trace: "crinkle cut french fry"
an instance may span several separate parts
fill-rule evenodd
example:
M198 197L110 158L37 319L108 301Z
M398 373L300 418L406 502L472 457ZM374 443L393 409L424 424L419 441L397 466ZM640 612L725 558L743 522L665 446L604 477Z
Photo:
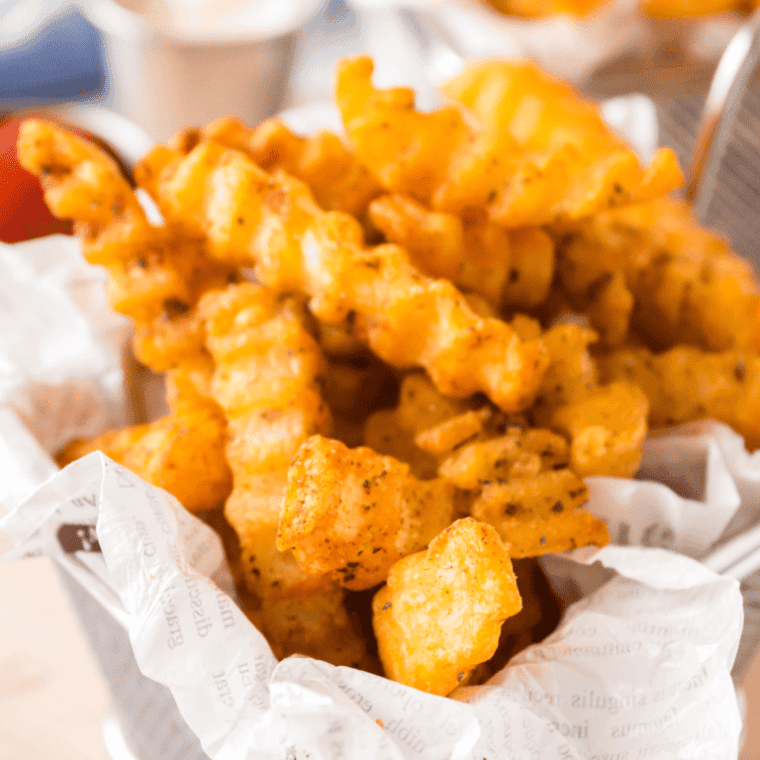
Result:
M728 424L743 436L750 451L760 446L760 357L753 352L731 351L711 354L690 346L678 346L660 354L655 354L644 348L622 349L599 359L600 369L605 379L635 383L645 394L649 403L649 420L652 428L662 428L702 418L712 418Z
M470 443L460 448L443 461L439 468L439 475L462 489L476 491L492 483L504 483L515 479L532 477L543 471L568 465L570 458L569 446L564 438L548 430L535 429L524 431L518 428L510 428L505 435L487 440Z
M383 409L372 414L366 421L364 435L364 444L381 454L391 456L410 465L412 472L416 477L426 479L435 477L438 465L437 457L421 449L415 442L415 436L449 419L466 412L472 405L470 401L446 397L438 391L428 377L421 373L410 373L401 382L397 407L390 409Z
M308 184L318 204L324 209L344 211L356 216L363 214L371 200L382 193L382 186L337 135L324 130L307 137L296 136L280 119L269 119L254 129L247 128L237 119L226 117L213 121L201 131L204 136L246 153L267 172L281 169Z
M336 666L343 666L377 672L377 665L369 655L358 621L354 620L344 605L344 592L338 589L318 594L274 599L264 606L254 620L260 625L264 634L273 645L274 654L279 660L296 653L328 662Z
M454 215L431 211L413 199L399 195L385 195L373 201L369 208L369 216L373 223L385 236L388 241L399 244L407 250L414 265L427 275L446 278L464 290L478 292L496 307L500 306L510 267L510 235L508 231L483 217L463 220Z
M556 430L570 438L570 467L582 477L591 475L629 477L639 468L643 443L647 430L647 402L643 393L634 385L628 382L621 382L603 386L598 385L598 367L587 346L596 341L596 333L582 326L571 324L559 324L547 331L542 337L550 358L549 365L530 415L534 424Z
M640 465L643 444L648 430L647 421L649 405L645 393L636 385L628 381L617 381L596 389L585 398L555 409L550 418L550 426L567 434L571 438L570 453L570 465L575 472L582 477L594 475L616 477L631 477Z
M415 266L428 275L447 278L467 292L477 292L496 308L532 308L545 300L554 274L554 243L550 236L539 229L508 230L481 215L470 213L461 219L453 214L431 211L412 198L399 195L385 195L373 201L369 208L370 219L389 241L400 245L408 251Z
M411 196L435 210L459 213L469 208L485 208L490 218L508 227L537 226L563 218L581 218L611 207L665 194L681 184L682 177L674 154L665 148L657 154L648 168L641 168L634 152L614 137L607 128L581 144L577 137L561 140L561 129L551 120L551 139L535 145L524 144L503 124L475 129L454 105L424 114L414 109L413 91L403 88L376 90L371 83L373 64L367 56L341 61L337 70L336 98L349 139L357 154L389 191ZM466 80L489 75L489 82L502 76L499 64L491 63L484 71L471 64L460 77L447 85L448 94L456 96ZM534 78L545 88L550 80L535 72Z
M608 346L620 345L627 333L628 324L653 350L663 350L682 342L711 351L760 347L760 285L751 265L733 252L725 239L701 225L685 201L662 197L649 202L610 211L562 229L558 255L559 282L578 308L586 309Z
M325 323L341 323L350 314L355 314L357 330L380 358L398 367L422 366L445 394L463 397L483 390L503 409L515 410L529 405L546 364L541 343L522 343L511 328L500 320L479 318L470 310L461 294L448 281L428 279L413 267L402 248L390 244L365 248L361 226L353 217L337 212L322 212L313 200L306 185L282 173L266 174L243 154L213 142L201 143L185 156L178 154L165 165L156 189L162 211L169 218L188 226L191 232L208 236L210 252L231 264L255 264L258 281L280 292L300 292L310 296L310 310Z
M486 426L493 414L493 410L489 407L484 407L478 410L472 410L446 420L435 426L416 435L414 439L415 446L439 458L444 457L473 441L486 437Z
M373 601L373 624L385 673L391 679L433 694L445 695L464 682L472 669L492 656L498 644L501 627L504 620L520 611L522 604L509 556L493 528L470 518L465 518L454 523L434 539L427 550L402 559L391 568L386 586L377 593Z
M288 464L303 441L313 433L329 431L330 415L319 394L318 377L324 366L318 346L305 327L303 305L293 298L283 297L252 283L244 283L204 295L199 305L199 313L205 324L207 345L216 363L211 389L212 395L225 411L228 422L227 458L233 473L234 488L225 506L225 516L239 535L247 586L263 601L303 587L324 589L328 585L306 578L291 555L278 552L275 546L277 526L286 488Z
M154 422L116 431L110 431L88 441L75 441L64 449L57 459L62 466L92 451L100 450L150 483L164 489L176 497L188 511L198 514L220 507L231 491L233 478L224 455L224 444L226 436L226 421L218 405L189 385L184 385L182 391L174 397L170 413Z
M511 557L530 557L579 547L591 543L602 546L609 542L609 536L604 522L579 507L588 500L588 488L572 471L566 469L540 473L534 477L514 480L508 483L493 483L486 486L471 508L473 517L493 526L506 544Z
M526 205L519 193L535 201L544 196L549 204L557 197L562 210L558 216L580 218L612 206L623 205L665 195L680 185L683 180L675 155L669 148L658 151L647 168L640 166L632 149L607 126L597 105L581 97L573 88L529 62L502 60L469 61L462 72L444 84L443 89L447 96L465 107L481 123L492 129L505 131L529 154L544 155L543 172L522 171L522 181L527 187L515 189L514 197L518 207ZM562 185L552 188L552 176Z
M319 393L319 376L325 367L318 346L307 330L304 305L293 297L280 296L253 283L244 283L204 295L198 310L206 328L206 343L216 362L210 390L227 414L228 426L227 458L233 473L233 490L225 504L224 514L237 533L240 542L242 571L248 591L260 600L257 619L275 649L283 655L296 652L322 658L337 665L368 665L365 643L342 606L343 590L334 588L325 576L307 578L290 552L280 552L276 545L277 528L286 493L288 464L302 442L314 433L330 431L330 414Z
M287 494L281 515L277 543L282 551L293 551L300 566L308 575L325 575L345 588L359 590L372 587L385 580L391 565L403 557L425 547L431 539L451 523L454 515L454 488L442 480L420 481L410 474L409 466L364 447L351 450L338 441L315 436L303 443L290 468Z
M545 425L547 416L555 408L586 397L598 385L598 374L595 361L589 350L589 345L596 342L597 334L584 326L573 324L557 324L542 334L542 341L546 347L549 358L549 364L545 373L531 413L540 425Z
M178 235L176 229L151 226L132 189L115 162L97 146L44 120L30 119L23 123L19 133L18 150L19 160L26 169L40 178L48 207L57 216L74 219L85 257L92 263L104 266L109 274L107 289L111 305L135 321L135 355L155 371L165 371L202 350L202 338L190 312L201 292L224 282L231 274L230 268L208 260L203 241Z

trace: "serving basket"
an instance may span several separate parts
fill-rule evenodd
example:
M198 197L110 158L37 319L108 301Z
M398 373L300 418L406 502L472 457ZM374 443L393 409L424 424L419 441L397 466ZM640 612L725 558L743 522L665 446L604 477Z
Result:
M63 584L113 696L113 706L103 724L104 742L113 760L160 758L195 760L207 757L194 733L185 722L169 689L141 674L129 637L127 615L119 600L105 588L82 557L83 553L99 553L98 543L80 534L59 535L60 551L55 561ZM656 105L661 120L661 142L676 148L682 157L691 154L693 144L699 146L702 159L694 162L701 170L689 186L702 218L735 240L744 240L741 214L729 215L715 210L726 206L725 195L720 195L726 165L736 160L737 147L732 144L731 133L738 121L729 122L737 113L739 126L760 111L750 107L754 82L760 95L760 78L755 70L758 57L757 22L754 18L726 54L732 65L725 63L708 99L709 126L699 130L704 97L692 92L685 97L662 99ZM760 525L736 520L729 526L720 542L701 560L713 571L739 580L744 601L745 625L732 675L739 689L760 640ZM96 119L88 109L73 109L60 116L69 124L89 131L109 144L128 167L149 145L151 140L133 131L126 131L102 113ZM760 155L742 176L743 186L733 183L728 194L753 200L760 206L755 188L760 187ZM757 264L756 248L744 244L738 250ZM131 386L139 388L143 378L137 374ZM652 545L657 545L658 530L652 530Z

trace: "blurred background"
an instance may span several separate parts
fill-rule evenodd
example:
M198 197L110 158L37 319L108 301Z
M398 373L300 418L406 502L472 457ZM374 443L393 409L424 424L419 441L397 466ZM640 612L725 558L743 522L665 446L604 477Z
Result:
M718 57L744 17L739 13L720 13L698 18L658 18L644 12L637 0L586 1L591 13L580 18L566 16L526 19L502 13L481 0L362 0L351 4L339 0L107 0L0 0L0 113L66 101L105 105L133 120L155 140L165 140L174 129L228 112L253 122L286 107L329 98L334 62L345 55L365 50L376 58L379 82L403 81L418 89L423 106L435 102L431 84L457 70L459 56L511 55L531 57L598 98L639 91L654 96L667 114L664 127L668 139L685 155ZM716 7L716 0L698 0L679 5Z

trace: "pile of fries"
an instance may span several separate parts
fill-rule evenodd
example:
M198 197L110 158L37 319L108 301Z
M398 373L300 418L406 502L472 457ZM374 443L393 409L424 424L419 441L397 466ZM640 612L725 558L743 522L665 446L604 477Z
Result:
M108 269L111 303L134 320L134 354L155 372L166 372L169 412L163 419L71 444L59 455L61 465L97 448L169 492L223 533L245 610L281 657L296 652L378 673L438 695L484 679L550 625L553 613L542 603L547 591L533 557L610 540L604 523L585 510L587 475L632 477L648 430L707 416L723 419L760 446L760 286L750 268L715 234L699 226L686 205L667 196L683 181L673 153L663 148L647 167L604 123L596 107L530 64L499 61L472 63L443 89L451 104L427 114L416 110L413 91L373 87L371 59L361 57L340 62L335 93L348 141L326 132L301 138L276 119L252 129L229 117L181 133L143 158L134 178L160 209L164 224L151 225L131 184L101 149L43 120L25 121L18 142L20 162L40 178L48 205L57 216L74 219L87 259Z
M654 18L669 19L690 19L724 13L749 13L760 7L760 0L639 0L639 4L644 13ZM611 0L486 0L494 9L503 14L533 18L543 18L560 15L567 15L581 17L593 14Z

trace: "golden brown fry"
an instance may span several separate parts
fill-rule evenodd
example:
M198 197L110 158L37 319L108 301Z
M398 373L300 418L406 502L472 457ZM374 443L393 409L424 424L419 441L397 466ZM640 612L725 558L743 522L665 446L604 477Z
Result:
M744 347L757 348L760 334L760 285L750 264L732 252L727 242L713 231L703 227L684 201L662 198L651 202L611 211L566 229L558 252L559 282L578 308L586 310L608 346L619 345L627 333L628 323L655 350L666 349L678 343L689 343L713 352Z
M518 428L510 428L505 435L487 440L470 443L460 448L440 464L439 475L462 489L476 491L492 483L505 483L513 480L533 477L545 470L552 470L568 465L570 458L569 447L565 439L548 430L535 429L524 431Z
M296 136L280 119L269 119L254 129L247 128L237 119L225 117L215 120L202 130L203 136L244 152L265 171L270 172L280 169L305 182L310 188L316 201L323 209L343 211L361 217L371 200L382 193L382 187L370 172L336 135L324 130L307 137Z
M532 166L527 164L519 170L522 187L516 182L510 197L494 200L493 218L510 211L518 214L542 202L555 211L555 218L581 218L608 208L664 195L681 184L682 178L674 152L661 148L647 168L640 167L633 150L606 125L596 104L584 99L570 86L540 70L534 63L499 60L469 62L461 73L444 85L444 93L467 108L481 123L492 129L506 131L525 152L538 157ZM537 224L531 218L524 224ZM550 221L548 216L539 221Z
M487 406L477 410L472 410L446 420L437 425L418 434L413 438L416 446L438 457L444 457L473 441L486 437L486 426L495 415L492 409Z
M529 405L545 365L541 343L522 343L506 322L476 317L459 293L448 281L425 278L412 266L404 250L391 244L365 248L361 227L353 217L337 212L321 212L305 184L282 173L266 174L241 153L209 141L196 146L186 157L178 154L159 172L161 179L154 188L165 216L208 238L211 253L230 265L255 263L258 281L280 292L301 292L311 297L310 309L323 322L339 324L352 315L358 332L380 358L398 367L423 366L441 391L461 398L483 390L503 409L514 410Z
M588 490L584 483L569 469L538 473L535 477L514 480L508 483L493 483L485 486L482 493L473 505L472 516L493 526L506 544L510 557L531 557L592 544L603 546L610 541L605 522L579 508L588 498Z
M708 15L733 12L748 13L759 6L758 0L640 0L641 5L646 13L652 17L665 19L682 18L697 18Z
M370 203L369 215L373 223L385 236L388 241L399 244L408 251L414 265L427 274L448 279L466 292L477 292L496 308L531 308L545 301L554 273L554 244L550 236L538 229L509 230L489 220L481 214L470 213L461 219L453 214L430 211L414 199L399 195L385 195Z
M303 304L296 299L280 296L250 282L204 295L198 310L206 329L206 342L217 363L211 382L212 394L224 408L230 425L226 453L235 478L233 490L225 505L225 515L239 537L242 571L249 594L259 601L254 618L280 657L295 653L317 657L338 665L373 667L360 631L343 606L343 590L332 588L329 579L305 577L291 552L280 552L276 546L277 527L287 484L288 464L302 442L314 433L330 430L330 414L320 396L318 384L324 365L319 348L306 329L307 316Z
M534 424L556 430L570 437L570 466L579 476L600 475L629 477L638 469L643 442L647 431L647 404L645 396L632 383L616 383L600 388L596 363L588 351L588 344L596 341L595 331L573 324L559 324L542 335L550 357L550 363L531 414Z
M437 476L438 458L421 449L415 441L415 436L467 411L473 405L470 401L446 397L438 391L425 374L413 373L406 376L401 383L397 407L390 409L384 409L374 413L366 421L364 443L372 449L382 454L391 456L410 465L412 473L419 478L427 479Z
M423 272L434 277L446 278L465 291L474 291L485 297L493 306L500 307L510 268L510 232L485 218L474 215L464 220L454 215L430 211L414 199L400 195L385 195L370 203L369 216L373 223L385 236L388 241L401 245L409 253L412 263Z
M592 13L609 1L607 0L486 0L489 4L502 14L521 16L532 18L542 18L559 15L585 16Z
M377 667L368 654L367 646L359 625L346 610L344 603L344 592L338 588L324 593L274 599L262 608L255 621L272 645L275 656L281 659L296 653L325 661L334 665L376 671Z
M503 620L520 611L522 605L509 557L496 533L490 526L465 518L454 523L432 541L428 549L401 560L391 568L387 585L377 593L373 601L373 624L385 673L391 679L433 694L446 695L463 682L474 667L490 658L496 649Z
M531 412L538 424L545 425L553 409L586 397L596 386L598 381L596 364L587 347L596 341L597 336L595 332L581 325L571 324L558 324L543 333L542 340L549 356L549 365L543 379L534 407Z
M209 260L200 239L179 236L175 229L151 226L132 189L116 163L96 145L44 120L30 119L23 123L19 132L18 159L26 169L40 178L48 207L55 216L74 219L85 257L92 263L104 266L109 272L108 293L113 308L131 317L135 323L135 355L155 371L165 371L202 350L202 338L191 311L201 292L224 282L231 274L230 268Z
M211 386L213 396L224 410L228 421L228 439L226 455L233 473L234 488L225 506L225 515L240 537L243 565L249 590L267 603L270 598L305 589L326 590L327 585L305 577L290 553L279 552L275 545L277 526L286 488L288 466L302 442L315 433L329 431L330 415L319 394L318 377L324 368L319 348L304 326L305 313L301 304L292 298L281 297L255 284L246 283L206 294L200 302L199 313L206 325L207 345L217 363Z
M599 360L603 378L634 383L645 393L649 403L649 420L652 428L662 428L701 418L714 418L731 426L745 438L747 446L750 450L760 447L760 358L753 352L733 351L711 354L690 346L679 346L661 354L654 354L645 348L619 350Z
M646 396L638 386L628 381L618 381L596 389L585 398L555 409L551 415L549 422L551 427L566 434L571 438L570 461L573 471L582 477L594 475L621 477L631 477L640 465L643 443L648 429L647 420L649 405Z
M171 412L161 419L122 430L107 432L88 441L74 441L58 455L59 464L64 465L90 452L99 450L150 483L167 491L177 498L188 511L196 514L220 507L231 491L233 478L224 455L224 446L226 435L226 421L219 407L208 398L201 395L190 386L184 385L182 391L171 399Z
M324 575L345 588L356 590L366 589L384 581L391 566L401 558L423 548L452 521L454 514L454 488L441 480L419 481L410 474L408 465L363 447L351 450L338 441L314 436L302 445L291 465L287 493L280 521L277 544L281 551L292 550L305 574L318 576Z
M527 78L536 91L520 86L516 106L523 102L548 116L536 141L523 140L525 133L515 129L516 123L495 122L478 130L470 126L457 107L445 107L429 113L416 112L411 89L376 90L371 83L373 64L367 56L341 61L337 74L336 99L350 140L356 152L389 191L410 196L435 210L459 213L469 208L485 208L490 218L508 227L535 226L565 218L581 218L611 207L665 194L683 182L674 153L664 148L647 168L643 170L633 152L605 127L581 142L582 129L565 137L550 104L556 92L567 92L563 105L589 122L581 100L567 87L531 69ZM464 73L447 85L446 93L472 107L477 104L469 91L480 92L504 79L508 84L516 65L492 62L488 64L469 64ZM488 115L475 112L485 123ZM564 124L568 119L561 110Z

